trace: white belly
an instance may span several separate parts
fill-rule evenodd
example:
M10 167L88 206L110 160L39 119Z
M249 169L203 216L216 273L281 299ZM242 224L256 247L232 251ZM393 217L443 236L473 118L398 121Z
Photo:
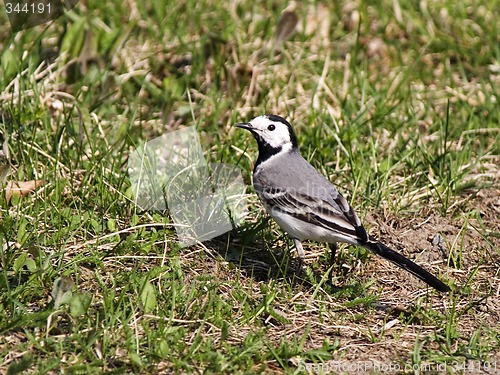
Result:
M349 235L345 235L340 232L328 229L302 221L286 214L281 211L274 210L266 208L266 210L270 215L288 235L301 241L304 240L311 240L319 242L325 242L329 243L342 242L353 244L357 242Z

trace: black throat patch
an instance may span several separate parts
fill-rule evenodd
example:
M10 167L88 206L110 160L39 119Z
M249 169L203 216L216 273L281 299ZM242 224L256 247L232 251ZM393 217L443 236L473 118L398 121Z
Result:
M282 149L282 147L273 147L266 142L263 141L261 137L257 134L253 133L254 136L257 141L259 154L256 162L254 168L254 172L260 164L267 160L271 157L279 153Z

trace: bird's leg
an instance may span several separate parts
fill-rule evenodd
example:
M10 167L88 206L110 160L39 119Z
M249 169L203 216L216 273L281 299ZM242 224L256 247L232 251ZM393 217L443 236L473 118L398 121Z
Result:
M332 284L333 268L333 267L335 263L335 259L337 248L337 247L336 243L331 243L329 244L330 250L330 271L329 278L328 280L330 284Z
M293 238L293 239L299 260L299 270L302 270L304 261L305 255L301 241L295 238Z

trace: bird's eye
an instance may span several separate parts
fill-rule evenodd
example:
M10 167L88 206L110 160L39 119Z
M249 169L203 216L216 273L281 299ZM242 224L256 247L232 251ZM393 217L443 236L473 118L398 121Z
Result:
M275 128L276 128L274 124L272 124L268 126L268 130L271 131L275 130Z

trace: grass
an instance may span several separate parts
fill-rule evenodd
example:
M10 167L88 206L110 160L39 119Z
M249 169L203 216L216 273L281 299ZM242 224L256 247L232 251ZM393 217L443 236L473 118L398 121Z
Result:
M42 180L44 185L25 197L0 198L0 372L10 373L159 373L176 372L241 373L348 372L353 365L375 372L452 371L500 369L499 225L498 221L500 114L498 103L500 82L499 13L496 1L458 2L342 2L297 4L297 31L276 46L275 37L283 7L273 2L184 1L176 2L85 2L52 23L12 34L4 11L0 28L0 127L10 150L11 181ZM285 115L296 127L303 156L332 180L351 201L371 234L433 271L455 290L448 296L439 295L406 274L359 248L343 246L333 270L336 288L325 283L328 261L324 244L307 243L308 272L303 279L294 275L295 260L288 252L292 244L264 213L249 187L249 214L243 226L211 241L184 248L180 247L168 212L143 212L134 206L127 171L127 157L144 141L181 127L196 124L207 160L239 165L248 184L257 147L247 134L231 126L265 112ZM438 233L443 241L431 244Z

